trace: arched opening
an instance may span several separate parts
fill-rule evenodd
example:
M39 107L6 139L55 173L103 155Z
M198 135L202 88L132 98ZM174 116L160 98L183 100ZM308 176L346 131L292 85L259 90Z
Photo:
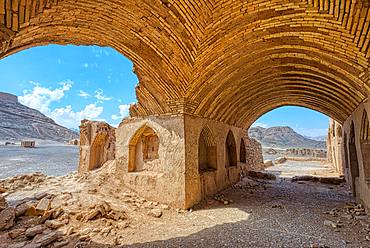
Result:
M90 158L89 171L98 169L99 168L103 166L104 162L106 162L106 158L104 156L104 151L106 148L107 143L108 139L108 135L106 133L102 133L97 136L93 142L91 147L90 150Z
M225 168L237 166L237 159L236 144L234 136L232 132L233 131L229 131L226 139L225 146L225 153L226 151L225 158Z
M352 188L354 195L356 195L356 181L359 176L359 168L357 154L356 141L356 137L354 124L352 121L350 129L349 148L349 161L351 174Z
M361 127L361 147L363 164L364 174L366 182L369 183L370 181L370 132L369 121L366 110L364 110L362 118Z
M158 136L154 130L147 126L143 126L145 127L140 128L132 138L129 145L129 157L128 172L140 172L145 171L160 172L161 170L159 160L159 145L160 141Z
M198 169L200 173L208 172L217 170L217 149L214 137L208 127L204 127L199 137L198 152Z
M240 150L240 162L242 163L246 163L246 149L244 139L241 139Z
M9 164L9 170L0 173L0 178L10 177L28 173L41 172L49 176L62 176L81 169L83 163L83 171L98 169L105 161L114 157L114 146L103 145L106 139L112 140L111 134L107 137L100 137L98 129L89 129L79 137L79 127L83 119L106 122L116 127L127 114L130 103L136 102L135 87L139 79L133 71L133 63L114 48L94 46L56 45L44 43L30 45L24 50L20 50L0 59L1 90L0 97L0 112L5 109L9 117L1 116L8 120L6 125L0 124L0 144L3 164ZM35 141L36 149L20 149L21 141ZM13 161L18 158L32 156L32 159L21 159L16 165Z

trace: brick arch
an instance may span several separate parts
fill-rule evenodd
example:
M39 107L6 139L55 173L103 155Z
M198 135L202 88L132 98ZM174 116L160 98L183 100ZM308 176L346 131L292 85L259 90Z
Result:
M306 0L249 1L235 0L217 1L167 0L103 0L99 1L87 0L2 0L0 4L0 58L32 46L52 44L98 45L112 47L133 61L140 82L136 90L138 103L130 108L130 116L142 116L171 113L188 113L242 127L248 127L251 120L262 114L267 109L280 105L302 105L324 113L342 123L366 97L370 89L370 34L369 30L370 17L369 2L365 0L320 1Z

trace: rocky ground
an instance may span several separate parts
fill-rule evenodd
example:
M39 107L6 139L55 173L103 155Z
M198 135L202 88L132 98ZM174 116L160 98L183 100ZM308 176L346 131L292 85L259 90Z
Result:
M241 182L213 197L191 210L184 211L143 199L127 189L108 172L111 165L107 164L102 170L80 177L74 174L62 177L52 177L36 174L0 180L1 191L6 197L7 204L0 199L0 247L114 247L118 246L143 247L361 247L370 247L370 222L362 206L355 204L345 185L333 185L310 181L283 179L256 173L244 178Z

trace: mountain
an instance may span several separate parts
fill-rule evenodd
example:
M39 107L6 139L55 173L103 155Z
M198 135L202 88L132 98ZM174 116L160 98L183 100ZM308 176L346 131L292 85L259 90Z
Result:
M258 127L254 127L249 129L249 136L259 141L265 147L288 148L309 148L326 149L326 141L319 141L307 138L299 134L289 127L278 127L266 128Z
M326 142L327 140L327 135L323 136L317 136L313 137L307 136L303 136L306 138L317 141L322 141Z
M23 105L18 102L17 96L0 92L0 140L15 139L15 140L30 139L34 139L49 140L61 142L66 142L72 139L78 139L79 134L55 123L53 120L36 110Z

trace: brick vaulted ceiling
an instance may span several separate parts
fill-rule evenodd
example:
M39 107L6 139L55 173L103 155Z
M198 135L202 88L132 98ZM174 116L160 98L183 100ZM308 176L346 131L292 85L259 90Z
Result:
M86 0L0 0L0 58L33 46L52 44L96 45L113 47L133 61L140 83L136 90L138 103L131 108L131 116L183 112L220 121L242 127L247 127L263 113L283 105L299 105L325 113L342 123L367 96L370 91L370 72L369 68L370 46L370 19L369 0Z

